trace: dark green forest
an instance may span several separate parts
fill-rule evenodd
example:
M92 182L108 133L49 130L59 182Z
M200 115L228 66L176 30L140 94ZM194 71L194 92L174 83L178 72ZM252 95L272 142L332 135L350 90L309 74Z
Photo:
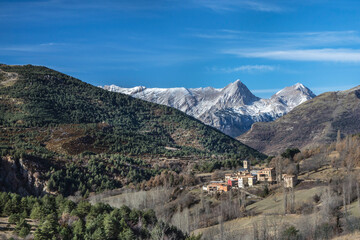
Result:
M165 236L174 239L179 239L195 240L200 239L200 236L189 236L172 226L158 220L153 210L142 211L126 207L114 208L106 204L100 203L93 205L86 201L82 201L75 203L59 195L55 197L47 195L41 198L37 198L30 196L24 197L11 193L0 192L0 216L5 216L9 217L9 223L15 224L14 232L20 237L24 237L28 235L33 227L28 223L29 219L36 220L38 223L34 232L34 240L65 239L81 240L86 239L107 239L111 240L120 239L124 240L145 239L160 239Z

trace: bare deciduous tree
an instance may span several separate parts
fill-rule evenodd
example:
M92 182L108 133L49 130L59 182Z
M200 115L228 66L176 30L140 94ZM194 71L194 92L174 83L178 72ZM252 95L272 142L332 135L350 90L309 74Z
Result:
M283 185L283 197L284 211L285 216L287 213L287 190Z

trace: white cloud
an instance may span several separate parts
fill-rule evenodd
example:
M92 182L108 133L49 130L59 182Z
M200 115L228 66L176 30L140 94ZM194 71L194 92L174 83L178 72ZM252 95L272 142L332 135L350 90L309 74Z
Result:
M208 33L197 33L189 35L197 38L210 39L234 39L238 38L238 36L231 34L224 34Z
M246 9L255 11L266 12L280 12L284 11L284 8L269 2L270 1L265 1L245 0L193 0L194 3L201 6L211 9L215 11L235 11L239 9Z
M267 71L274 71L275 69L275 67L274 66L264 65L244 65L240 66L232 68L220 68L214 67L211 69L212 71L228 73L239 72L253 72L258 71L262 72Z
M224 53L231 54L241 57L252 58L262 58L278 60L306 61L321 61L344 62L360 62L360 50L356 49L339 49L325 48L323 49L313 49L291 50L265 50L259 49L249 50L237 49L225 50Z
M360 37L358 31L349 30L347 31L328 31L306 32L293 32L275 33L272 37L268 38L273 41L273 43L281 46L294 47L299 46L297 47L312 46L320 46L325 47L323 46L332 47L337 46L352 45L360 43Z
M16 45L2 46L0 47L0 51L4 51L21 52L46 52L55 51L62 47L66 45L65 43L54 43L50 42L52 43L31 44L24 44Z
M305 48L309 49L314 48L353 48L360 44L360 35L358 31L351 30L341 31L328 31L306 32L255 32L241 31L233 29L189 29L189 33L184 35L187 36L194 37L199 39L217 41L218 43L223 45L225 40L227 46L246 46L254 48L289 49L298 49Z

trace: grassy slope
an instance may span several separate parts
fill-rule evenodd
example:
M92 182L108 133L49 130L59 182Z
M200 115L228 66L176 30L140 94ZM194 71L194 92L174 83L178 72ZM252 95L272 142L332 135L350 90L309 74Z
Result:
M226 237L230 239L236 239L236 236L241 236L245 238L252 234L253 230L254 224L256 224L260 227L264 224L264 220L271 228L275 225L279 226L285 223L295 225L295 226L303 220L298 215L294 214L281 215L283 211L283 195L279 192L271 195L266 198L248 206L247 210L255 211L256 215L252 217L247 217L235 219L224 223L224 232ZM313 187L315 188L299 190L295 192L295 199L297 203L311 201L313 194L322 192L322 187ZM207 228L198 229L193 232L197 234L202 233L205 238L212 236L219 237L219 225L215 225ZM307 215L307 221L311 222L315 220L315 216L315 214Z

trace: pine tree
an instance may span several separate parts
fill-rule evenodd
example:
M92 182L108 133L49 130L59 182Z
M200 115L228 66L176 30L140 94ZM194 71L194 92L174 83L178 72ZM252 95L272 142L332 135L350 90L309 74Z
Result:
M71 239L71 234L72 236L70 228L66 226L63 227L61 227L59 231L60 238L63 239Z
M34 240L52 239L55 238L56 240L57 228L57 218L55 214L49 214L46 218L44 222L39 227L36 231Z
M83 218L89 213L91 206L91 204L89 202L83 201L79 203L76 209L77 215L79 218Z
M103 239L105 234L103 229L101 228L97 228L91 236L91 239Z
M30 217L32 219L40 220L41 219L43 215L40 205L37 203L36 203L33 208L31 212Z
M15 231L20 237L24 237L28 235L30 233L31 227L27 222L25 219L22 219L16 224Z
M133 232L130 228L127 228L121 232L118 237L119 239L126 240L131 240L135 239L135 236Z
M20 215L16 213L14 213L10 215L8 221L9 223L14 224L20 220Z
M46 233L43 233L40 227L38 228L37 228L34 234L34 240L48 240L48 235L47 237Z
M4 207L3 212L4 214L8 216L13 213L13 206L11 202L12 201L7 201L7 202Z
M118 229L119 229L119 225L115 218L113 217L109 214L107 214L104 219L104 228L105 234L107 239L116 239L117 236L119 232Z
M80 238L79 237L83 236L85 227L84 224L83 220L78 220L74 225L73 229L73 233L77 239L82 239Z

